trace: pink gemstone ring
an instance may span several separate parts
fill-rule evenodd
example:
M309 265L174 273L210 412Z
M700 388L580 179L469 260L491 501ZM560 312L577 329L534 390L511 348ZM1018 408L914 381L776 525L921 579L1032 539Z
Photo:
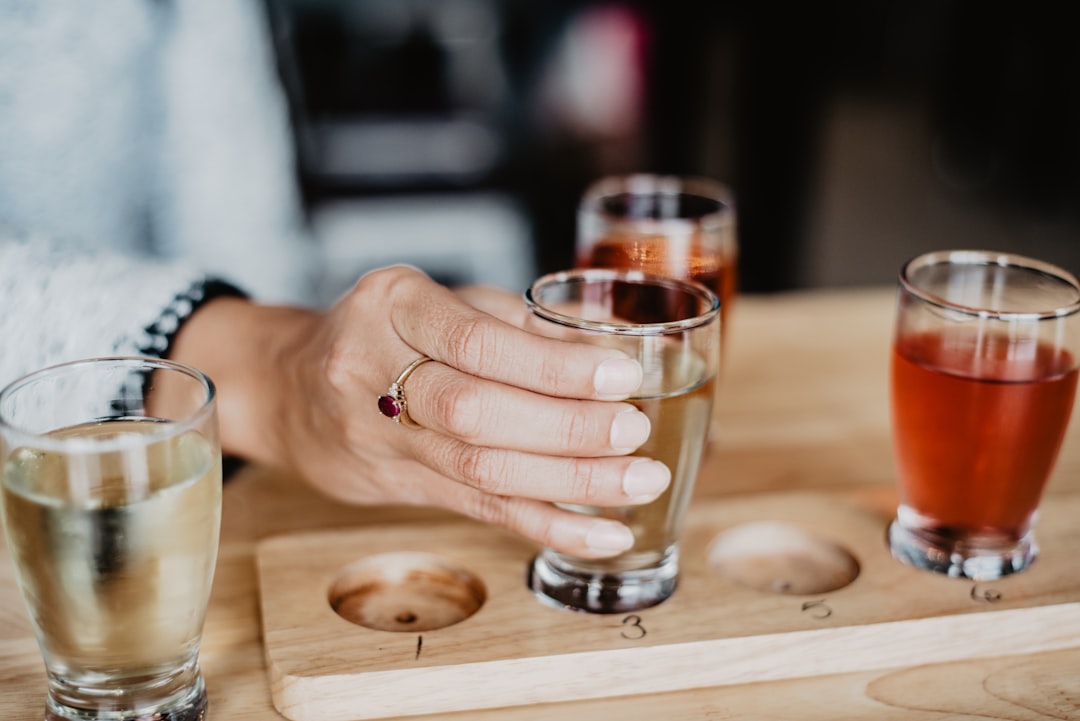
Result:
M387 418L395 422L413 428L421 427L412 420L408 413L408 405L404 385L406 381L413 371L425 362L432 360L429 356L422 356L412 362L402 371L391 385L386 394L379 396L377 406L380 413Z

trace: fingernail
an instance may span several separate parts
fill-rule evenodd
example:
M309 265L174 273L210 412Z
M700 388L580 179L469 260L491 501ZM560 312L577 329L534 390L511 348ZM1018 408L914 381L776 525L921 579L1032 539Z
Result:
M590 549L605 552L621 552L627 550L633 546L634 540L632 532L626 527L619 524L605 524L595 524L586 534L585 543Z
M632 500L645 501L654 499L667 488L671 479L671 473L666 465L658 461L643 458L632 462L627 468L623 477L623 490Z
M634 392L640 386L643 375L640 364L635 360L628 358L611 358L600 363L594 374L594 387L597 394L601 397L607 399L619 399L624 398Z
M627 409L617 414L612 421L610 432L610 442L613 449L620 452L629 452L637 448L648 439L651 429L651 423L645 414L632 407L628 407Z

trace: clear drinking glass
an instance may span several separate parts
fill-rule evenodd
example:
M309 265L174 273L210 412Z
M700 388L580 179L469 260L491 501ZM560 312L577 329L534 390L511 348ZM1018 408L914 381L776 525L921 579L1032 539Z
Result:
M45 717L48 721L107 719L114 721L187 721L206 718L207 699L197 655L216 562L221 512L221 460L214 387L208 378L197 370L167 361L147 358L99 358L50 367L25 376L0 391L0 454L3 458L2 509L7 545L46 667L48 686Z
M1021 256L981 251L939 251L913 258L900 271L891 377L892 428L898 478L899 508L888 533L892 555L910 565L954 576L986 580L1023 570L1035 560L1038 550L1033 531L1035 514L1065 434L1075 396L1080 358L1080 285L1075 277L1054 265Z
M626 524L634 533L634 547L613 559L583 559L545 548L533 560L529 573L529 585L540 599L551 604L589 612L612 613L631 611L659 604L674 592L678 576L678 539L696 481L711 416L720 349L719 298L702 284L626 271L583 269L547 275L535 281L525 294L530 313L530 329L547 336L619 348L640 362L645 372L641 387L629 400L650 418L653 433L635 454L663 461L673 473L670 487L657 499L645 505L608 508L585 506L567 506L579 512L616 519Z
M638 270L651 274L698 281L710 288L721 299L722 329L726 328L737 289L738 252L735 203L731 189L718 181L703 177L639 173L603 177L591 184L584 193L579 204L576 249L578 267Z

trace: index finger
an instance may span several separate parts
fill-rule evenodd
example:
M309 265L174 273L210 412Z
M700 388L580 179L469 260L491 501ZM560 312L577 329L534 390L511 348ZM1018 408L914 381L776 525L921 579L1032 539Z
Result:
M465 373L552 396L606 400L623 400L639 388L642 378L641 364L618 349L544 337L511 324L464 302L451 291L418 272L402 273L390 290L391 320L400 337L415 349Z

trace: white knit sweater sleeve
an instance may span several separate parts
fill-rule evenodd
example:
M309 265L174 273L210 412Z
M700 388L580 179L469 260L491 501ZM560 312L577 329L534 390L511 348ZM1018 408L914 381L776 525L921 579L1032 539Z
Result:
M4 235L0 229L0 378L0 387L26 373L48 365L80 358L107 355L166 355L174 333L199 305L220 294L244 295L232 285L207 276L193 266L179 261L161 261L79 249L44 237Z

